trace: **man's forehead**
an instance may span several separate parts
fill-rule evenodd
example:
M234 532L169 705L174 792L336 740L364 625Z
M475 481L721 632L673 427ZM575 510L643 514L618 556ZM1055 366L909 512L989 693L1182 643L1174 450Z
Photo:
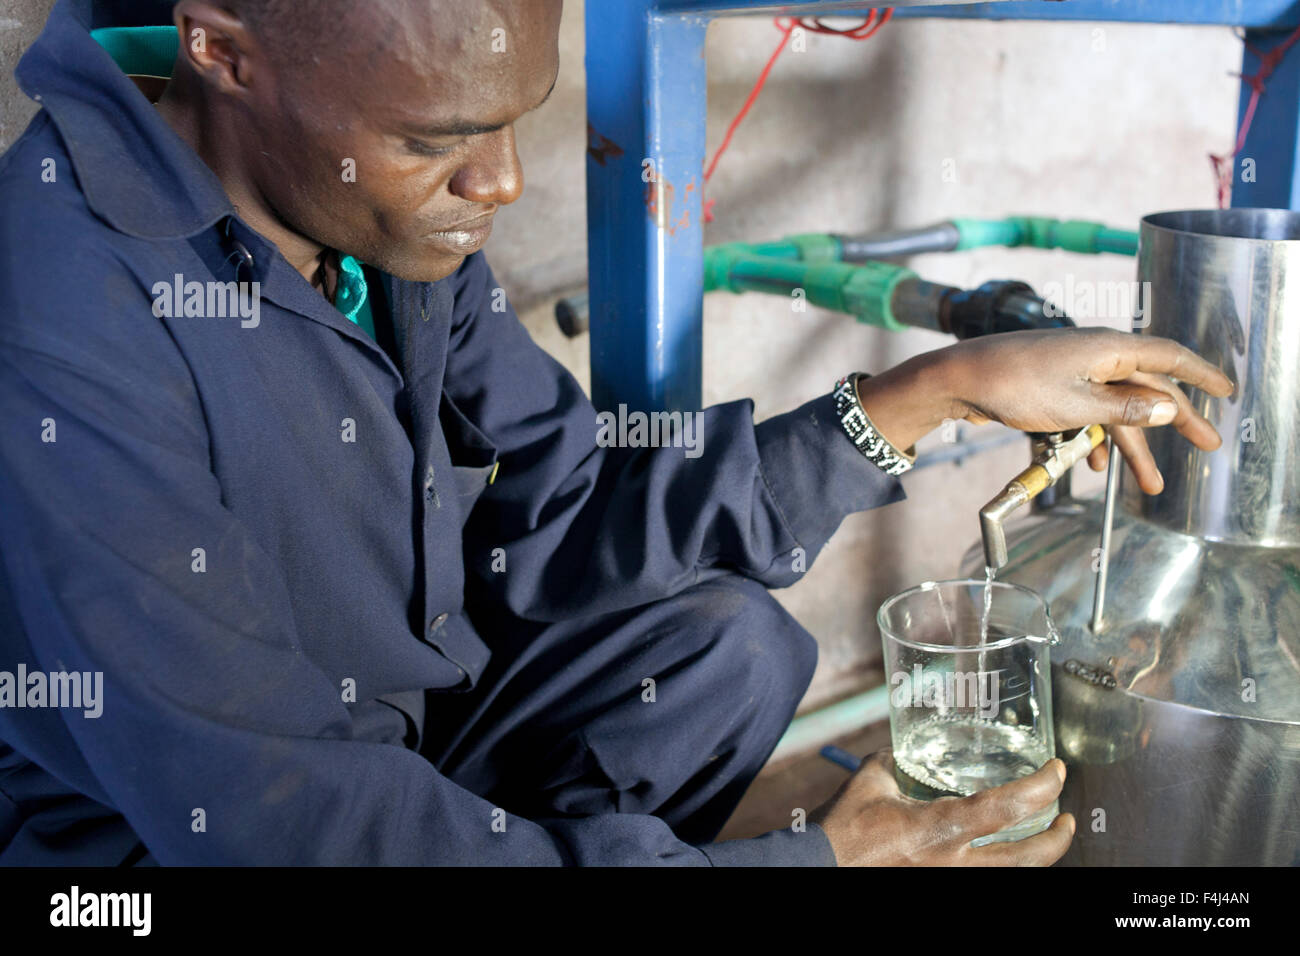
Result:
M561 0L388 0L378 3L361 3L353 8L353 20L379 54L414 64L432 61L481 62L515 60L554 46L558 33Z
M450 4L442 0L400 4L396 11L391 4L376 4L366 28L370 34L364 74L345 68L345 82L356 83L360 98L399 121L417 124L468 122L485 126L500 126L514 121L520 114L536 107L552 88L558 70L558 3L512 2L508 5L482 0ZM557 13L552 19L535 13L548 5Z
M389 100L385 120L409 133L431 136L468 136L491 132L513 123L523 115L539 106L548 98L555 85L554 80L540 97L516 98L495 102L481 90L476 91L474 98L445 96L425 101L407 101Z

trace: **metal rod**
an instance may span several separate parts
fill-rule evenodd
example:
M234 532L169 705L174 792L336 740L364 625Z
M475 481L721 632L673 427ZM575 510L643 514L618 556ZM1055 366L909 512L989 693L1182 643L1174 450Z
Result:
M820 756L829 761L851 772L855 772L861 767L862 759L851 753L839 747L832 745L826 745L820 751Z
M1100 631L1103 618L1115 500L1122 457L1116 453L1112 440L1108 433L1107 438L1108 464L1106 490L1100 544L1100 563L1096 579L1091 626L1092 631L1096 633Z

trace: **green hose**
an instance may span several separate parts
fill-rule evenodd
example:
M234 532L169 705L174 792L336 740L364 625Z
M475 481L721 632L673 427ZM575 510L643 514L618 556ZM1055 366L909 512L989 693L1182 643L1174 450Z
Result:
M1078 220L1063 221L1047 217L1014 216L996 220L967 218L949 220L959 236L955 251L998 245L1008 247L1056 248L1087 254L1109 253L1132 256L1136 254L1138 237L1136 232L1111 228L1100 223ZM748 255L793 260L808 263L837 262L842 259L841 239L833 234L810 233L790 235L776 241L761 243L728 243L725 247Z
M1106 252L1125 255L1136 255L1138 233L1111 228L1099 223L1077 220L1063 221L1045 217L1021 217L1000 220L952 219L960 235L957 251L993 245L1012 247L1023 246L1046 249L1058 248L1070 251L1091 254Z
M706 248L704 254L704 291L726 290L735 293L757 291L797 298L801 295L808 303L853 315L858 321L897 332L907 327L895 317L891 305L895 288L901 281L918 278L911 270L885 263L876 262L857 265L825 260L807 261L754 254L755 247L745 243L730 243Z
M860 322L896 332L907 327L893 312L893 295L900 282L919 278L914 271L884 262L847 263L840 261L843 249L840 239L832 234L794 234L773 242L757 243L734 242L704 248L704 292L724 290L736 293L755 291L781 295L854 316ZM1058 248L1075 252L1094 254L1105 252L1127 255L1136 254L1137 234L1086 221L1063 221L1045 217L1009 217L1001 220L951 219L959 236L957 251L999 244L1008 247Z

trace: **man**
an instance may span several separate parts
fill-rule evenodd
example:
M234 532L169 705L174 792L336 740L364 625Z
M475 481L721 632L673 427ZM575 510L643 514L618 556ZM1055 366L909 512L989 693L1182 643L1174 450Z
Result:
M997 336L929 353L860 383L855 397L894 458L867 460L841 428L831 394L754 427L748 401L705 410L700 451L599 447L595 412L571 376L530 342L479 253L495 211L523 189L511 124L544 101L556 77L560 1L329 0L305 16L288 0L178 0L170 30L93 36L89 3L61 0L16 75L43 108L0 165L0 502L0 670L84 677L98 707L0 707L0 863L854 864L899 862L1048 864L1063 854L1075 826L1068 815L1025 842L972 849L968 843L1050 804L1061 788L1063 764L976 797L921 803L900 796L885 754L873 759L808 825L741 842L710 843L776 743L812 674L816 643L765 591L796 580L796 548L812 559L845 515L903 497L887 465L947 417L1046 431L1106 422L1148 493L1161 486L1138 426L1171 423L1202 449L1219 438L1168 377L1226 396L1228 378L1173 342L1101 331Z

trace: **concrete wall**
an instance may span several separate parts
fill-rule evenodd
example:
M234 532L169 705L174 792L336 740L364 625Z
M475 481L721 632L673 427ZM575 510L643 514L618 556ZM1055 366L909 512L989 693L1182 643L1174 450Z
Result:
M772 238L800 231L857 231L924 224L946 217L1024 213L1095 219L1130 228L1148 211L1214 205L1215 196L1207 153L1230 148L1234 134L1240 45L1227 28L934 21L892 22L868 43L812 35L804 53L786 52L709 185L717 220L705 227L705 243ZM978 532L976 512L1025 461L1027 441L962 464L936 466L905 477L908 501L848 519L804 581L777 595L820 641L823 657L805 707L849 691L866 679L880 656L873 611L889 593L929 578L951 576ZM487 254L538 342L588 383L587 337L567 341L554 326L553 297L585 282L583 7L570 0L564 13L562 75L549 104L517 127L528 184L522 200L501 212ZM781 298L717 294L706 300L705 403L753 397L761 420L829 389L834 379L850 369L881 370L915 353L948 344L938 335L919 331L890 335L815 309L799 315ZM997 278L1020 278L1035 285L1132 280L1133 260L1052 252L995 250L917 258L908 264L927 278L963 286ZM779 38L769 17L720 19L709 33L709 149L714 149ZM7 73L42 21L49 0L6 0L0 4L0 49ZM12 140L27 119L9 82L0 89L0 141ZM1075 484L1096 489L1097 477L1079 468ZM1127 319L1113 315L1092 321L1121 327Z
M34 112L34 104L24 96L13 81L12 72L21 54L37 35L52 4L52 0L0 0L0 149L5 148L20 134Z

